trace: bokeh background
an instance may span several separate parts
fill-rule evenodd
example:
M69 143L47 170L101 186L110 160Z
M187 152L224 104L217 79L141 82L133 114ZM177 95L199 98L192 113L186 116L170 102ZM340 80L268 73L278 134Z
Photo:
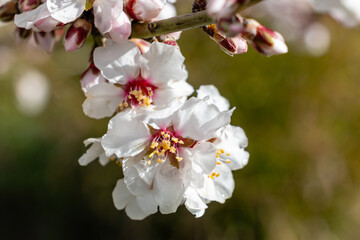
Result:
M77 52L65 53L60 41L51 56L30 44L14 44L13 25L3 26L0 32L0 239L212 239L327 240L360 239L360 49L360 28L347 29L327 16L316 17L327 29L331 41L326 51L311 55L305 50L306 46L295 41L290 43L290 54L268 58L260 55L252 49L245 55L231 57L223 53L200 29L184 32L179 42L189 73L189 81L196 88L202 84L214 84L236 109L232 119L233 124L243 127L249 139L250 162L244 169L234 172L236 187L232 197L225 204L211 203L204 216L196 220L182 205L175 214L167 215L156 214L141 221L131 221L123 211L117 211L113 205L111 194L117 180L122 176L121 169L115 164L109 164L103 168L97 161L86 167L79 167L77 160L85 150L82 141L89 137L97 137L105 134L108 120L93 120L83 115L81 105L84 99L78 79L87 66L91 42ZM179 11L190 12L189 6L181 5ZM270 26L274 23L263 20Z

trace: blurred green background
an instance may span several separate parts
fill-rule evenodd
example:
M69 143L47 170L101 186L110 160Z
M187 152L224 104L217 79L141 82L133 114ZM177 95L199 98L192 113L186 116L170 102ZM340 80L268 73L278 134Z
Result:
M13 25L0 28L0 161L0 239L237 239L304 240L310 239L327 240L360 239L360 161L360 32L355 29L346 29L330 19L325 17L325 22L331 33L331 47L325 55L315 58L300 53L301 46L290 46L290 54L268 58L260 55L252 49L245 55L230 57L225 54L200 30L185 31L179 43L189 72L189 81L196 88L203 84L214 84L236 109L232 119L233 124L243 127L249 139L250 162L244 169L234 172L236 187L232 197L225 204L211 203L204 216L196 220L182 205L175 214L167 215L155 214L142 221L131 221L123 211L117 211L113 205L111 194L117 180L122 176L120 168L114 163L102 168L97 161L86 167L79 167L77 160L85 150L82 141L89 137L99 137L106 132L108 120L93 120L83 115L81 106L84 97L79 84L80 74L86 69L91 42L77 52L65 53L60 41L51 56L38 49L25 45L14 44ZM48 79L49 95L45 108L37 115L27 113L20 106L16 91L20 76L29 70L39 71ZM29 88L30 93L38 90Z

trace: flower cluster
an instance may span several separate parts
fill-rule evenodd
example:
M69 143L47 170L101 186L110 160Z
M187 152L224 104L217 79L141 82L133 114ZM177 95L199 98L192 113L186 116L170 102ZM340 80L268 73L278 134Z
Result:
M249 154L245 149L248 143L246 135L241 128L230 124L231 118L234 108L230 109L229 101L220 95L216 87L212 85L201 86L193 97L194 89L187 81L188 73L184 64L185 59L177 43L181 33L178 28L171 32L167 29L155 34L160 25L176 15L174 1L155 0L0 0L0 21L13 21L17 24L16 37L20 42L31 38L47 52L51 52L56 42L63 37L63 44L66 51L73 51L82 47L90 35L93 41L88 67L81 77L81 86L86 98L82 106L85 114L89 117L97 119L110 118L107 131L102 137L86 139L84 143L88 149L79 159L79 164L84 166L98 159L102 166L114 161L122 170L122 178L117 181L113 194L114 205L119 210L124 209L130 218L139 220L159 211L164 214L174 213L181 204L197 217L203 215L210 202L215 201L221 203L232 196L235 186L232 171L243 168L248 162ZM195 0L193 6L193 15L200 11L208 15L213 22L209 25L203 25L203 29L226 52L231 55L247 52L248 43L262 54L269 56L287 52L287 48L281 35L263 26L253 19L246 19L238 14L239 9L252 1L218 0ZM141 39L132 37L139 23L147 26L143 31L151 31L152 37ZM172 24L177 27L182 24Z
M175 212L180 204L184 204L189 211L198 217L203 215L208 203L212 201L223 202L233 194L234 182L231 171L239 169L247 164L249 154L244 150L247 145L247 139L244 132L241 128L230 125L230 118L234 109L230 110L228 101L222 97L214 86L201 86L197 92L197 97L188 98L193 92L193 88L186 82L187 72L183 64L184 58L177 47L163 43L154 42L144 47L144 42L140 46L131 41L117 43L111 40L107 40L104 47L95 48L93 59L93 69L98 69L98 74L90 84L87 78L83 78L83 87L86 97L83 107L85 114L93 118L112 117L109 122L107 133L102 137L85 140L86 145L92 144L87 151L79 160L80 165L86 165L98 158L102 166L113 160L122 167L124 178L118 181L113 193L114 203L117 209L124 209L130 218L139 220L159 211L164 214Z

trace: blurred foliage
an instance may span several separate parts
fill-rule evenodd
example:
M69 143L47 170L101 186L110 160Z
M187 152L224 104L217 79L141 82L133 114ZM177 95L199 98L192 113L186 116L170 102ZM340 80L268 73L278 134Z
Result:
M321 240L360 239L360 203L359 163L360 155L360 47L360 31L352 29L346 29L327 18L327 22L332 34L332 43L329 52L322 57L314 58L297 53L296 46L290 46L290 54L268 58L261 56L251 49L246 55L231 57L225 55L200 29L184 32L179 42L189 71L189 81L196 88L202 84L215 84L236 109L231 124L243 126L249 139L250 162L245 168L234 173L236 188L232 197L225 204L211 203L203 218L195 219L182 205L177 213L169 215L155 214L142 221L131 221L123 211L117 211L113 205L111 194L117 180L122 176L121 169L113 163L102 168L96 161L85 168L78 165L77 160L85 150L82 141L89 137L98 137L105 133L108 120L92 120L83 115L81 105L84 99L78 79L87 66L91 41L80 51L65 53L60 42L51 56L31 46L13 44L12 26L2 28L0 32L0 45L12 52L14 59L1 59L0 64L11 63L10 68L0 76L0 239L223 239L241 239L298 240L317 239ZM40 115L31 117L23 114L19 110L14 90L17 77L28 69L37 69L49 79L51 96L46 109Z

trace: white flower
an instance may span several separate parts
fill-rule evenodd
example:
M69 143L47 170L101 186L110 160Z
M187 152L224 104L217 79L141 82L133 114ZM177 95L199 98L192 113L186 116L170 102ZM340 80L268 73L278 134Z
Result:
M216 201L220 203L224 203L226 199L231 198L235 185L231 171L243 168L247 163L250 155L245 151L248 141L244 132L240 127L232 126L229 124L220 129L220 135L209 142L200 142L191 150L194 152L193 157L193 161L201 162L204 157L211 158L211 153L216 159L216 166L211 170L211 174L202 173L202 177L201 184L195 185L193 184L188 187L185 205L189 211L193 213L197 218L203 215L208 203L211 201ZM222 97L214 86L210 85L206 86L202 86L198 91L198 96L211 103L215 103L219 109L229 109L229 105L226 99Z
M95 118L99 118L112 116L116 110L133 109L140 116L141 113L147 115L149 111L154 112L154 110L175 111L186 99L193 91L193 88L185 81L187 77L187 72L183 64L184 58L181 54L175 47L155 42L150 47L148 51L142 55L138 47L133 42L125 41L120 44L111 41L107 41L105 47L95 49L94 54L94 60L96 67L100 69L103 75L109 82L96 85L89 89L86 94L87 98L83 104L83 108L86 115Z
M158 207L161 213L165 214L175 212L178 206L183 202L195 214L200 217L207 205L199 201L199 195L191 194L195 192L187 187L191 187L199 189L203 187L204 177L209 175L216 166L217 159L215 145L207 141L218 138L218 130L229 124L231 115L233 110L225 111L220 111L216 105L207 103L204 99L191 98L179 109L172 115L164 119L151 119L149 123L132 118L127 114L120 113L110 120L108 132L102 139L102 145L107 156L115 155L123 160L124 179L119 181L113 193L115 205L118 209L126 208L127 215L134 219L141 219L156 212Z
M18 27L40 31L44 31L48 32L54 30L59 23L66 24L74 21L81 16L85 9L86 5L86 0L48 0L35 9L33 10L22 13L15 16L15 23ZM116 41L122 41L128 38L131 32L131 23L127 16L123 11L123 1L113 0L96 0L93 4L94 17L95 19L94 24L102 34L108 34L109 37Z

